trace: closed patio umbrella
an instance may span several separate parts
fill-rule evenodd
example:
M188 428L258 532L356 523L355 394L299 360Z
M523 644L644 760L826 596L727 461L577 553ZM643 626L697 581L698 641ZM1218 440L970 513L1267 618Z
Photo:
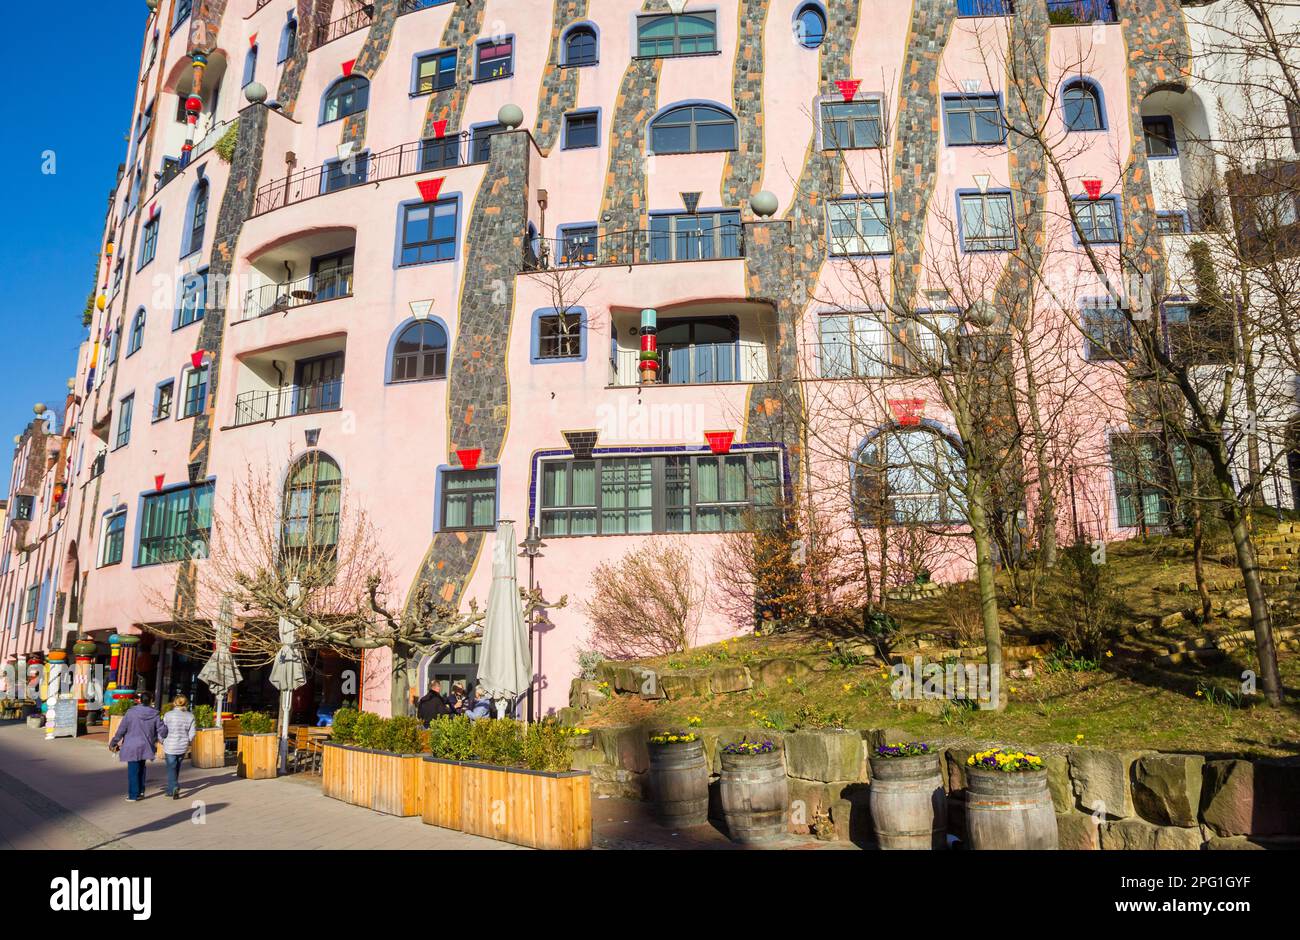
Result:
M481 646L477 681L491 698L498 701L501 715L507 714L507 702L512 703L529 688L532 678L532 660L529 639L522 612L515 570L515 534L513 522L504 520L499 523L493 549L492 574Z
M242 674L234 660L231 650L233 630L232 605L231 599L228 595L223 598L217 625L215 631L213 655L200 670L198 678L206 684L214 694L216 699L216 724L220 727L225 695L228 690L238 684L242 679Z
M280 646L269 676L269 682L280 691L280 765L282 773L287 771L287 745L289 722L293 691L306 682L306 670L301 651L297 643L296 628L288 618L281 616L278 623ZM300 592L299 584L296 580L289 583L286 594L289 600L296 600Z

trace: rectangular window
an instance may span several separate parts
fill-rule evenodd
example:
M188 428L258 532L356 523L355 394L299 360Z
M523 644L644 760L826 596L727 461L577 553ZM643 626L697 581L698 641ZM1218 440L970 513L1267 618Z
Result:
M511 77L513 70L513 38L508 38L498 43L491 42L478 44L476 51L475 81L487 81Z
M1119 241L1118 203L1115 199L1105 198L1097 200L1076 200L1075 207L1081 233L1084 241L1090 244L1113 244Z
M39 585L33 585L27 589L25 599L24 610L22 623L26 624L36 621L40 591Z
M1186 234L1190 232L1190 225L1187 213L1179 211L1161 211L1156 214L1156 228L1159 235L1173 235Z
M878 148L882 145L881 104L879 100L868 99L850 102L823 102L821 106L822 126L822 145L824 149L855 149Z
M543 315L537 318L538 340L538 359L556 359L577 358L582 356L582 317L580 313Z
M840 200L829 203L827 208L830 234L830 254L837 255L885 254L892 250L888 209L886 196Z
M943 108L947 145L954 146L998 144L1005 139L1004 119L1001 112L999 96L995 95L975 95L971 96L948 96L943 99Z
M595 111L588 111L568 114L564 118L564 138L563 149L577 149L598 147L599 141L599 114Z
M205 407L208 382L208 366L204 365L196 369L187 369L184 379L184 396L182 417L188 418L202 413Z
M418 57L416 61L416 85L414 93L418 95L428 94L452 87L456 82L457 60L457 51L449 51L433 53Z
M1009 250L1015 248L1016 240L1013 219L1012 198L1010 192L993 192L985 194L973 193L964 193L959 196L960 206L960 219L963 246L966 251Z
M134 404L134 394L125 397L120 401L116 439L116 447L120 448L127 445L130 439Z
M1144 137L1148 156L1157 158L1176 156L1178 152L1172 117L1167 116L1143 117Z
M458 225L456 199L447 199L431 203L421 203L407 206L403 209L401 264L408 265L453 259L455 255L455 242Z
M324 194L364 184L368 177L369 154L359 154L344 160L336 160L327 162L322 169L321 193Z
M1186 492L1191 485L1191 466L1185 446L1175 441L1169 449L1159 436L1154 434L1115 435L1111 439L1111 456L1118 515L1117 524L1122 527L1166 526L1174 521L1174 497L1177 492Z
M124 258L119 258L114 266L111 292L113 296L116 296L120 289L122 284L124 272Z
M29 521L33 518L34 504L34 497L30 495L20 495L16 497L13 518L17 521Z
M979 16L1009 16L1014 14L1014 0L957 0L957 10L958 16L966 17Z
M202 319L205 314L208 271L204 270L195 274L187 274L182 281L180 307L178 313L177 328L182 327Z
M1085 306L1081 312L1081 321L1085 336L1085 358L1089 361L1108 361L1128 359L1132 354L1128 320L1123 310L1117 306L1103 303Z
M561 264L575 264L596 261L597 255L598 227L593 226L567 226L560 229L561 247Z
M211 515L214 484L209 482L144 496L141 503L140 536L137 564L141 566L206 557L211 526Z
M420 154L420 172L454 167L460 164L460 139L457 135L441 138L426 138L421 141Z
M492 530L497 523L497 468L471 470L447 470L442 475L441 512L441 529L445 531L466 530Z
M138 267L141 268L153 260L156 254L157 244L160 222L160 216L145 223L142 230L142 239Z
M781 483L778 456L774 451L723 455L671 455L647 457L606 457L542 462L539 484L540 520L543 536L561 536L735 531L744 527L751 511L762 511L777 506Z
M496 124L478 126L472 129L470 146L471 152L471 163L485 163L490 159L491 145L491 136L507 130L504 125Z
M156 387L153 409L153 420L157 421L171 417L172 405L174 393L174 381L169 381Z
M105 520L101 566L107 566L117 564L122 561L124 551L126 512L122 511L111 515Z
M664 57L712 53L718 51L716 13L712 12L650 15L637 17L637 56L642 57Z
M740 257L740 242L741 230L740 213L735 210L709 213L680 213L658 214L651 217L650 230L650 261L677 261Z
M818 321L820 345L820 376L831 379L880 377L892 372L924 371L928 372L949 367L948 346L943 338L959 329L959 319L954 312L917 310L914 324L886 325L882 314L871 312L821 315Z

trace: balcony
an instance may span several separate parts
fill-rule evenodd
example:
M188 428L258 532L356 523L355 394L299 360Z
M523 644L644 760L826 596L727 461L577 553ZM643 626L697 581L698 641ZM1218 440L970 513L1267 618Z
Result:
M459 166L487 162L486 136L482 134L475 137L464 131L460 135L443 138L430 138L400 145L378 153L356 155L350 168L339 160L300 170L286 177L272 181L259 188L255 196L250 218L316 197L370 183L422 173L439 171Z
M526 248L522 265L523 274L558 268L641 265L653 263L737 259L745 257L743 227L736 222L702 227L666 226L645 230L599 233L594 227L570 231L558 239L536 238Z
M244 304L244 319L251 319L300 307L352 296L353 266L349 263L327 270L323 270L292 281L265 285L247 291Z
M375 7L374 3L358 3L354 1L355 9L343 16L332 21L317 24L313 35L312 50L316 49L337 39L370 26L374 19Z
M265 251L250 260L249 289L245 292L239 322L352 296L356 231L349 228L335 228L305 234Z
M264 390L252 390L241 393L236 397L234 426L236 427L301 415L341 410L342 377L307 385L293 385Z
M687 305L659 314L657 342L661 362L656 385L692 385L766 382L771 376L769 357L777 331L775 314L767 304L747 303L708 303ZM609 362L609 387L640 386L639 364L640 358L639 315L632 312L613 311L611 320L614 339Z
M1097 22L1117 24L1119 20L1114 0L1047 0L1047 11L1050 25L1090 25Z

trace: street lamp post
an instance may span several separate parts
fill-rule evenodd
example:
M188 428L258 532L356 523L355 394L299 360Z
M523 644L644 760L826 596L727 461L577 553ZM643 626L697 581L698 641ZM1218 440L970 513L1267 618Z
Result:
M530 601L528 613L528 633L531 659L534 651L535 606L532 597L535 587L535 560L542 556L541 550L546 547L540 536L540 528L534 524L529 524L527 531L527 537L519 544L522 549L519 556L528 558L528 586ZM533 676L530 676L527 697L527 721L532 724L535 714L534 708L535 682L534 677L540 673L540 662L534 659Z

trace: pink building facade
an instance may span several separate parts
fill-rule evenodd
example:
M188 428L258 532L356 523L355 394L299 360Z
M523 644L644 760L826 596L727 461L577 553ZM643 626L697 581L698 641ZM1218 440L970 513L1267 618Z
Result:
M861 316L874 306L859 274L908 253L901 293L931 292L939 312L958 304L953 285L927 279L945 248L997 279L1026 212L1041 214L1043 241L1073 247L1061 194L1029 199L1036 173L1006 140L987 138L981 113L1008 106L1006 50L1010 3L958 0L900 2L499 0L351 3L344 0L160 0L147 18L127 161L108 208L95 311L77 367L57 463L67 491L38 513L57 531L25 567L41 578L5 574L0 612L23 605L32 585L51 584L44 632L7 613L0 648L6 662L86 636L142 635L158 689L168 691L190 666L149 631L166 617L147 598L175 590L178 569L233 482L258 465L287 481L310 458L376 525L401 597L422 581L450 605L487 599L492 531L500 518L539 527L547 544L535 572L548 600L567 595L535 649L541 710L563 708L590 630L585 612L595 568L661 536L683 540L707 583L721 536L744 512L813 477L849 502L851 456L920 401L926 429L951 425L933 390L887 371L859 404L845 388L871 378L846 351L868 342ZM1085 198L1084 179L1099 179L1098 249L1196 207L1151 187L1156 147L1182 133L1179 119L1149 112L1151 94L1179 96L1162 71L1191 42L1179 3L1021 2L1013 13L1056 70L1053 133L1070 142L1064 171ZM1130 430L1121 377L1075 328L1076 310L1043 324L1063 374L1062 433L1078 451L1077 472L1060 491L1061 523L1106 538L1132 534L1142 494L1116 490L1109 440ZM798 439L785 419L793 397L836 410L841 449ZM390 712L388 653L367 653L361 690L366 708ZM659 366L653 385L640 377L642 310L656 310ZM1097 293L1076 251L1061 251L1053 276L1081 281L1078 298ZM699 642L739 631L706 593ZM5 558L20 556L13 498L37 484L16 472ZM422 667L421 676L472 673L469 653ZM969 554L958 539L935 574L965 577ZM31 431L19 446L19 466L53 446ZM714 454L704 433L731 432L730 452Z

